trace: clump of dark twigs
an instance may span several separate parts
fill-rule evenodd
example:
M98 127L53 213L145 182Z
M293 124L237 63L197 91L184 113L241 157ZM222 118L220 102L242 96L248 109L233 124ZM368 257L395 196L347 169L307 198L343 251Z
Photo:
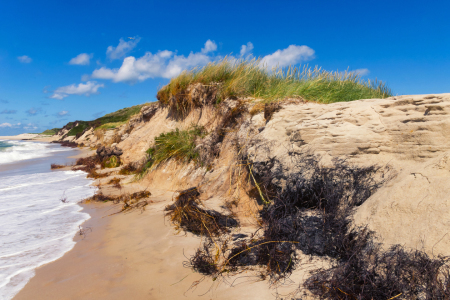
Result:
M51 168L52 170L57 169L59 169L67 167L66 165L61 165L53 163L51 164Z
M146 190L133 193L132 194L124 193L117 196L107 195L103 194L101 190L90 197L84 200L87 201L94 201L107 202L111 201L115 204L123 203L121 210L117 212L112 214L113 215L118 213L130 211L135 209L139 209L142 213L148 204L154 202L151 200L141 200L151 196L150 192Z
M74 148L78 147L78 144L76 142L64 141L54 141L51 143L57 143L61 145L63 147L67 147Z
M126 165L119 171L119 175L129 175L138 173L138 168L133 164L131 163Z
M379 245L368 244L364 249L355 249L347 259L341 260L332 268L325 270L318 270L306 281L305 286L314 294L323 299L427 299L450 299L450 269L448 265L449 258L443 257L431 258L423 252L417 251L407 251L397 244L387 251L382 251Z
M166 207L165 210L167 211L166 216L169 216L171 221L176 225L177 229L182 229L199 235L208 236L216 236L228 232L230 227L234 227L238 225L237 221L231 216L222 214L213 210L207 210L200 207L201 202L198 198L200 194L196 187L181 191L175 199L175 203Z
M61 195L60 201L63 203L68 203L67 196L66 197L65 192L64 190L62 197Z
M131 196L132 199L141 200L139 199L147 198L152 195L151 194L149 191L145 190L143 191L141 191L133 193Z
M263 277L267 275L274 281L288 277L295 268L298 261L296 251L300 250L306 254L334 258L332 268L316 270L303 285L321 299L450 299L450 269L448 257L440 257L430 258L426 253L418 251L408 251L397 245L385 252L380 245L374 242L373 233L365 228L359 228L351 225L351 217L355 208L362 204L387 180L389 167L355 167L342 160L335 160L333 167L320 166L318 159L311 157L304 157L297 162L299 172L288 175L280 168L272 167L267 171L254 174L260 179L270 177L277 180L262 180L262 190L268 190L275 194L270 204L265 207L261 213L263 223L261 236L241 241L229 250L221 249L228 254L220 269L212 256L212 244L209 240L201 246L186 265L204 274L217 276L224 272L237 272L240 268L258 265L266 269ZM286 181L284 186L276 185L280 178Z
M197 249L195 254L190 258L189 262L185 262L184 265L187 267L192 267L196 271L204 275L210 275L217 274L219 271L217 263L214 261L213 256L211 252L212 246L212 240L208 239L201 247Z
M255 176L262 182L261 191L269 191L268 195L274 195L270 205L266 206L261 212L262 222L262 236L248 240L240 241L229 253L226 262L233 271L241 267L255 265L265 266L267 275L275 281L290 275L298 261L296 250L300 250L307 254L345 259L355 247L366 242L371 237L369 232L350 228L350 217L354 207L362 204L384 181L382 169L375 167L352 167L342 160L336 160L333 167L324 167L320 165L318 159L312 156L299 159L296 167L299 172L286 176L284 171L279 167L272 167L262 172L254 168ZM284 186L273 185L273 179L283 178L285 182Z
M96 171L97 167L97 165L101 164L102 162L99 156L91 156L89 157L85 157L77 159L77 160L74 167L72 168L75 170L80 170L84 171L88 173L88 178L92 178L96 179L99 178L106 177L109 175L107 174L103 174L99 173Z
M96 193L91 197L86 200L105 202L112 201L116 203L118 203L121 199L121 197L119 196L115 196L107 195L103 194L100 190L100 192Z
M120 183L120 178L117 178L115 177L109 181L108 184L110 184L114 187L119 189L123 188L122 187Z

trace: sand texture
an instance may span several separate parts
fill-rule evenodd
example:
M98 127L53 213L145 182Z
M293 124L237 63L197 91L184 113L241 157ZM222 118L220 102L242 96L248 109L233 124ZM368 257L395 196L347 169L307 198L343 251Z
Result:
M390 168L386 175L389 180L364 203L355 209L354 220L355 225L368 226L385 246L400 244L408 248L423 250L431 255L450 255L450 222L450 94L391 97L387 99L370 99L324 105L310 102L283 103L270 119L265 120L264 113L244 113L236 124L227 128L224 138L213 146L204 141L201 147L215 147L220 150L208 167L171 160L164 163L137 182L132 182L131 177L113 175L98 181L104 185L105 193L119 193L106 184L111 177L119 176L125 189L152 191L151 201L144 212L136 210L103 218L98 217L121 209L107 204L95 204L94 218L86 224L95 230L77 243L76 247L61 259L37 270L37 275L15 299L28 299L32 295L42 294L42 299L120 299L127 297L134 299L274 299L278 290L282 295L295 291L312 270L331 263L324 260L313 261L302 255L302 263L291 276L292 284L276 289L266 280L262 281L253 273L240 275L225 282L213 282L209 276L190 289L202 276L183 266L183 262L192 255L201 242L201 238L185 232L177 233L168 220L164 218L164 207L171 203L174 191L197 186L201 192L201 199L206 207L222 212L231 200L238 204L231 209L239 219L242 232L251 232L257 228L258 211L262 208L251 193L251 178L245 166L251 163L283 171L281 176L273 178L272 183L283 188L283 178L297 171L294 160L303 155L317 155L323 165L332 166L335 159L343 159L356 166L376 165ZM146 158L145 151L154 144L154 138L165 132L201 124L209 133L224 125L222 117L243 103L236 100L225 100L219 109L209 106L195 109L183 118L175 118L167 108L152 108L150 116L146 115L147 107L123 126L103 132L88 130L75 142L93 147L115 145L123 150L122 162L141 164ZM75 137L65 138L63 132L54 137L72 141ZM246 102L248 112L255 103ZM109 169L100 172L115 172L120 169ZM302 291L295 296L306 298Z
M182 265L201 243L201 237L176 231L164 216L164 207L172 202L173 191L153 190L150 199L152 203L147 206L145 211L136 210L128 213L112 214L121 210L119 205L100 203L91 203L83 204L85 210L93 217L82 226L87 234L74 236L77 243L74 248L60 259L37 269L36 275L13 299L62 299L200 299L275 299L277 293L288 294L298 289L298 283L308 275L307 271L322 264L305 256L302 269L292 276L293 281L280 287L271 287L254 273L245 273L219 281L214 281L209 277L205 277ZM137 184L130 184L121 192L130 192L139 190L144 186ZM103 187L105 193L118 193L114 189Z

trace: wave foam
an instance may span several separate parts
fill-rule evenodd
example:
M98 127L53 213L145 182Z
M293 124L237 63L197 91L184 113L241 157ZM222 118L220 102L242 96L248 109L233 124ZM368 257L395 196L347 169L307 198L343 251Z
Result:
M5 164L19 161L48 156L54 152L65 151L71 150L66 148L52 148L49 144L43 143L34 142L18 141L1 141L4 143L6 142L11 147L4 147L0 153L0 164Z
M35 268L60 258L66 252L74 247L73 237L82 223L91 217L87 214L81 212L81 207L77 204L81 199L94 195L95 189L90 186L91 180L85 178L86 174L80 171L61 171L3 177L0 183L0 208L0 259L0 300L8 300L14 297L34 275ZM63 194L69 203L62 203L60 200Z

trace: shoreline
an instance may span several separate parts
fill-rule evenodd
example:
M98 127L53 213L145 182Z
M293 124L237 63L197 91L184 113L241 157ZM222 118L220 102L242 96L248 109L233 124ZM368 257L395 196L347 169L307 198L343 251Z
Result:
M20 292L14 296L12 300L41 299L122 299L127 297L136 300L147 299L277 299L276 294L286 295L298 288L298 282L307 277L308 265L317 267L317 262L305 262L306 267L291 277L296 283L273 289L267 280L263 280L255 273L243 273L220 282L216 282L210 277L202 275L183 265L196 250L203 239L192 234L176 231L173 226L165 217L164 208L172 202L173 191L150 188L152 194L144 211L136 210L120 213L121 205L101 202L79 203L91 217L81 225L86 234L80 235L78 231L74 236L75 246L58 259L37 268L34 275ZM149 186L144 182L133 182L125 184L120 192L115 188L101 183L115 175L93 181L92 186L99 185L104 195L116 195L120 193L131 193L144 190ZM76 156L87 156L87 151Z
M193 272L191 269L183 267L183 261L193 254L201 239L191 234L176 233L171 224L164 220L163 210L173 192L159 191L150 198L153 202L144 212L136 211L123 214L108 215L120 210L120 206L107 203L83 203L83 212L88 212L92 217L81 226L87 231L83 237L77 233L74 238L76 245L61 258L36 269L36 274L13 299L17 300L34 299L122 299L127 296L133 299L238 299L244 298L253 299L275 299L274 290L269 289L268 283L255 277L250 279L243 275L232 288L225 283L215 284L212 279ZM189 289L197 282L195 289Z
M0 140L20 140L29 141L46 142L50 142L54 140L53 137L53 136L34 134L18 134L20 135L8 136L0 136Z
M13 295L18 293L34 275L38 266L48 264L56 260L72 249L75 244L73 238L77 231L79 225L83 224L85 220L91 218L91 214L79 213L84 208L74 203L93 194L91 185L93 181L85 178L84 174L68 172L56 173L51 168L52 163L71 165L75 162L75 158L88 155L89 149L71 148L64 149L57 145L52 145L47 142L39 141L42 146L35 148L31 143L28 152L33 153L33 149L37 149L39 156L32 158L14 161L10 156L14 157L15 151L11 151L12 155L3 157L4 164L0 165L0 179L6 179L2 183L2 189L6 189L5 196L14 203L6 203L4 196L2 204L6 204L6 212L11 210L12 214L2 212L8 222L6 228L1 229L5 244L6 255L2 259L2 267L7 277L2 276L2 291L0 295L0 299L12 299ZM8 225L18 230L19 239L14 234L12 239L6 238L10 233ZM67 205L60 202L61 194L66 196L69 200ZM72 169L68 167L60 170L65 171ZM16 193L21 197L15 198ZM22 230L29 226L29 230ZM34 219L39 221L34 223ZM17 192L14 188L18 188Z

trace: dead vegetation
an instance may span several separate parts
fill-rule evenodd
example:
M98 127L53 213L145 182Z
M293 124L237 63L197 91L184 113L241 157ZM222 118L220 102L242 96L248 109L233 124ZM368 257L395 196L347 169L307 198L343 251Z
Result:
M108 184L109 184L116 188L121 189L122 189L122 187L120 183L120 178L117 178L115 177L109 181Z
M65 192L64 190L62 197L61 195L60 201L63 203L68 203L68 199L66 195L65 196Z
M131 211L136 209L144 211L146 206L154 201L148 200L142 200L151 197L151 192L146 190L137 192L131 194L127 193L123 193L119 195L115 196L109 195L105 195L101 190L90 197L84 200L88 202L90 201L107 202L112 202L115 204L122 204L121 210L117 212L112 214L113 215L118 213Z
M340 261L333 268L326 270L316 270L304 285L313 293L321 299L397 299L450 299L450 278L449 257L443 257L431 258L423 252L417 251L407 251L397 244L387 251L381 250L379 245L369 244L362 248L354 249L346 260Z
M110 175L106 174L107 173L101 174L96 171L97 167L97 165L101 165L102 162L98 156L91 156L89 157L85 157L77 159L75 166L71 169L76 170L80 170L84 171L88 173L88 178L92 178L96 179L106 177Z
M270 278L272 283L277 283L288 278L299 265L297 250L309 255L325 257L333 261L331 268L317 270L311 273L311 277L298 290L306 288L320 299L450 299L450 269L447 256L431 258L421 251L408 251L397 245L385 252L379 244L374 242L374 233L364 228L352 226L351 219L354 209L362 204L383 184L389 179L389 168L372 166L366 167L356 167L343 160L335 160L332 167L321 166L317 157L305 156L295 161L298 172L288 175L280 168L269 166L256 166L253 170L257 182L261 183L260 190L271 193L271 201L261 212L262 226L248 238L240 238L231 245L232 236L224 234L205 240L185 265L203 274L217 278L251 270L261 278ZM275 179L285 179L283 187Z
M199 235L210 237L220 235L229 232L229 228L238 226L238 222L230 215L225 215L213 210L207 210L200 207L201 202L198 198L200 194L196 187L181 191L180 191L173 204L166 207L165 210L167 211L166 216L168 216L173 224L175 224L177 230L182 229L193 233Z
M252 107L249 112L251 116L253 116L261 112L264 112L264 119L265 119L267 123L272 117L274 113L278 111L282 108L281 103L285 101L276 101L278 102L267 103L259 102L252 106Z
M61 165L52 163L51 165L51 169L53 170L55 169L59 169L64 168L69 166L67 165Z
M75 142L65 141L52 141L52 143L57 143L61 145L63 147L77 148L78 146L79 145Z
M119 170L119 175L130 175L135 174L139 172L138 168L132 163L130 163L122 167L120 171Z

